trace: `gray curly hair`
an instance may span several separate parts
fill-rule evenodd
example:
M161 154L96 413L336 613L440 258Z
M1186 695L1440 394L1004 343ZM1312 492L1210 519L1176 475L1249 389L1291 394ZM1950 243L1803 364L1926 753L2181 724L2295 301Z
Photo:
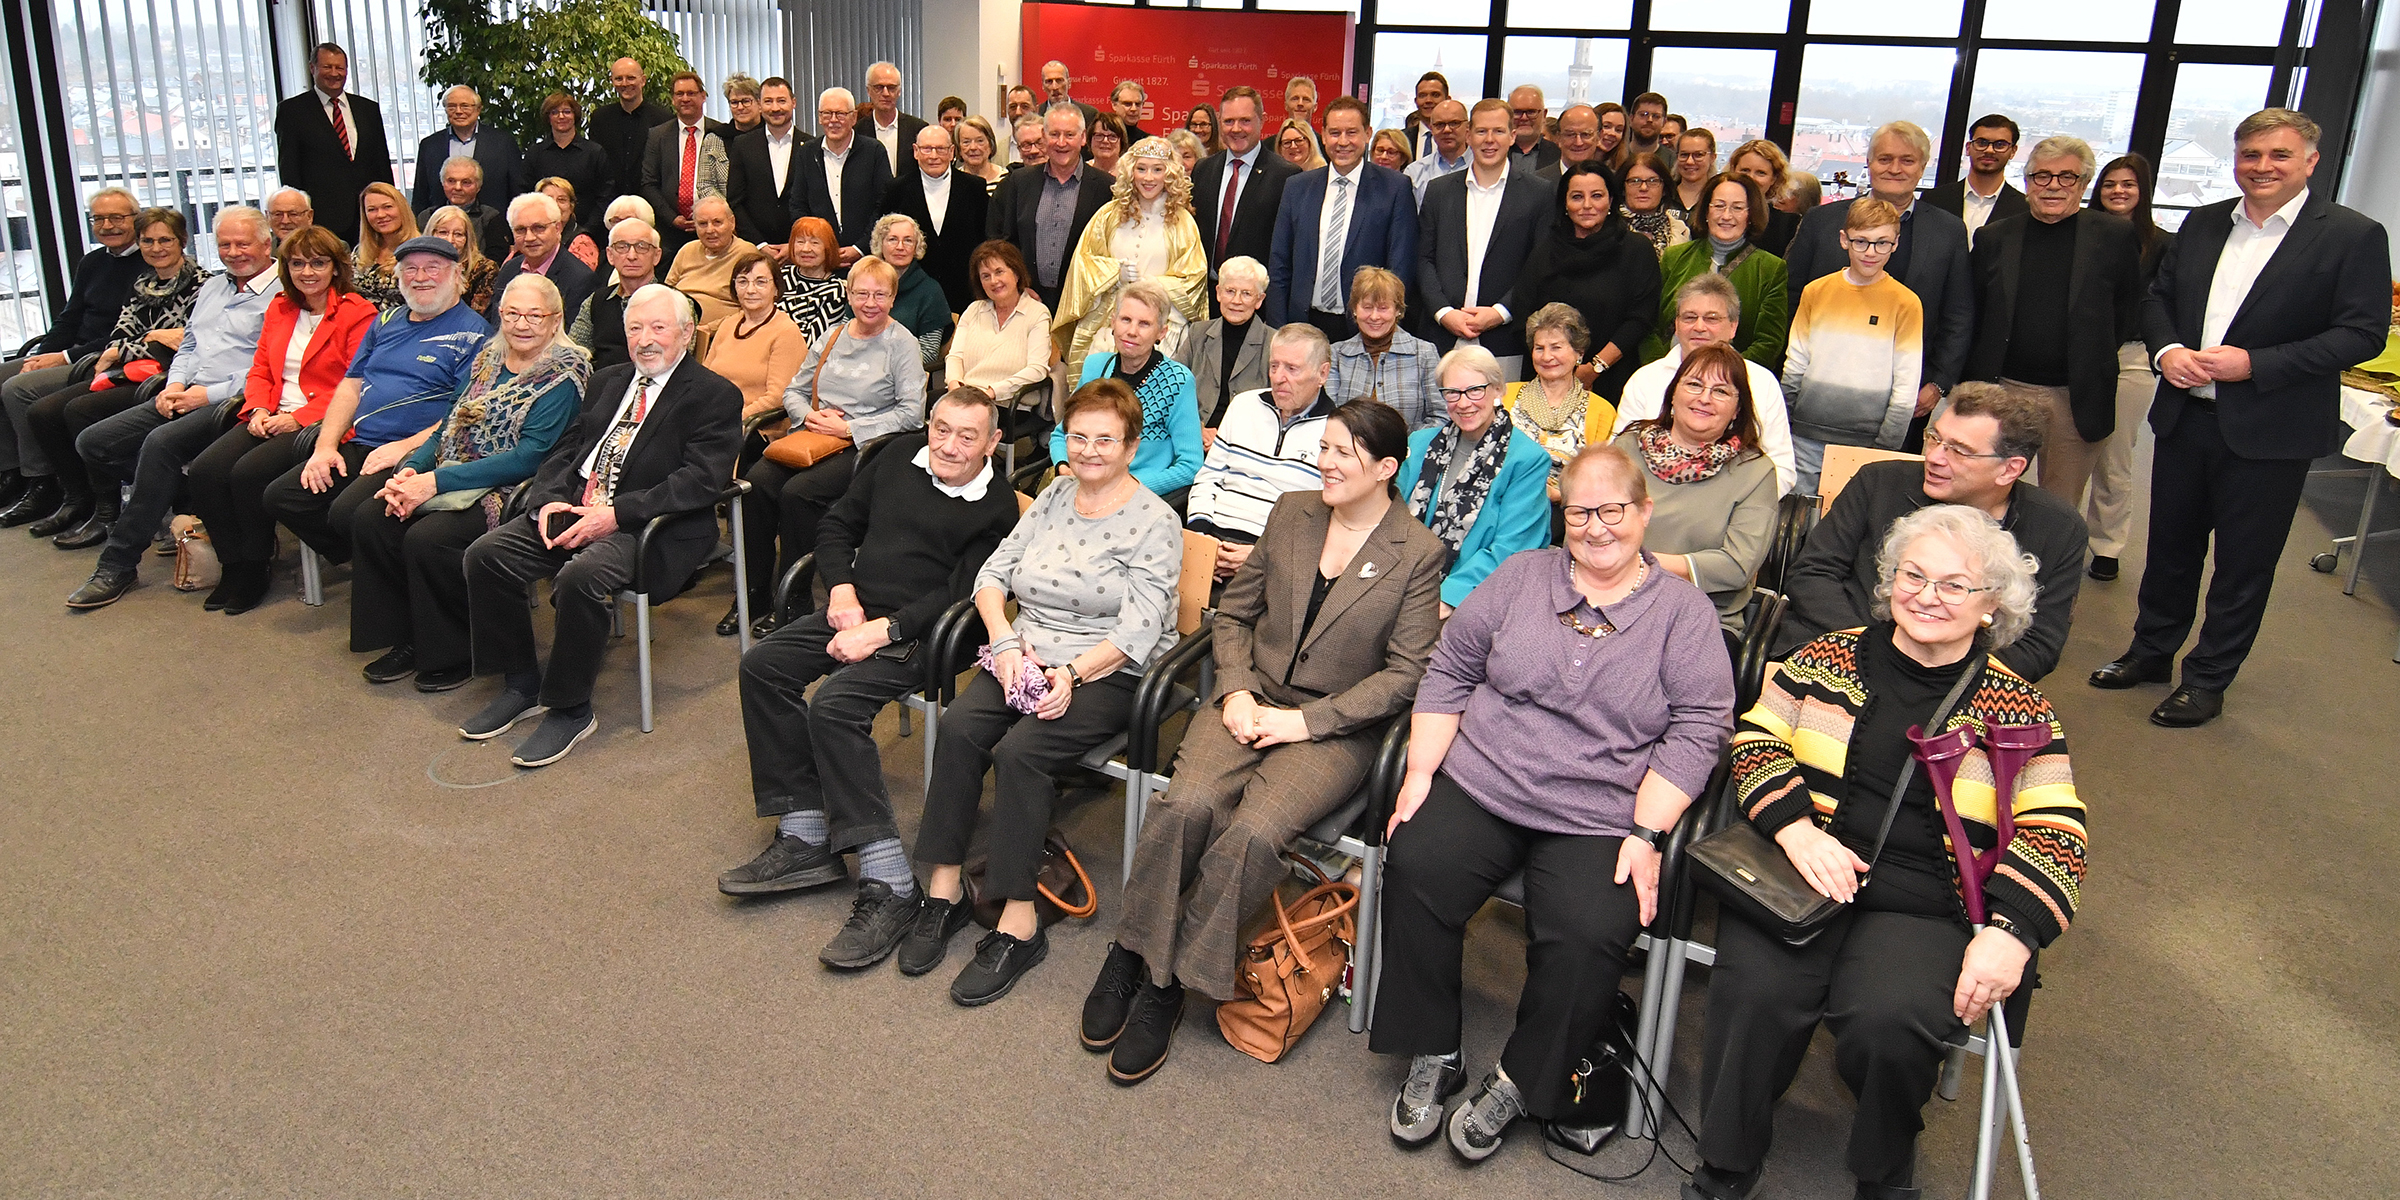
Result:
M2012 644L2031 626L2037 598L2036 579L2040 564L2033 555L2022 553L2014 537L1983 511L1963 505L1936 505L1916 510L1892 522L1878 553L1878 581L1873 591L1871 614L1878 620L1890 620L1895 575L1905 549L1924 536L1944 536L1971 563L1976 586L1992 593L1995 601L1987 649L1996 650Z

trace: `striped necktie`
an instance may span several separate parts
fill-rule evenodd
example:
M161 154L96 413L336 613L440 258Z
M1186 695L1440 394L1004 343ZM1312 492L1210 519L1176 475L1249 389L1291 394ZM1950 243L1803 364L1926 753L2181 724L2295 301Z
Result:
M1314 307L1322 312L1337 313L1343 311L1341 281L1340 276L1345 247L1350 201L1348 192L1352 180L1336 177L1330 218L1322 242Z

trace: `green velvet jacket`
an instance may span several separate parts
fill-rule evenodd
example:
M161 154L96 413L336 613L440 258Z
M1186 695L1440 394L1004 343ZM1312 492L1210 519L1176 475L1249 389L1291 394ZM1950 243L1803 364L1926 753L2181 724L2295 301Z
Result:
M1727 273L1741 301L1741 315L1734 341L1735 347L1748 359L1780 373L1789 328L1790 312L1786 266L1781 258L1751 246ZM1661 260L1660 314L1652 332L1638 348L1642 363L1648 363L1664 356L1673 333L1678 289L1710 269L1711 245L1704 237L1668 248Z

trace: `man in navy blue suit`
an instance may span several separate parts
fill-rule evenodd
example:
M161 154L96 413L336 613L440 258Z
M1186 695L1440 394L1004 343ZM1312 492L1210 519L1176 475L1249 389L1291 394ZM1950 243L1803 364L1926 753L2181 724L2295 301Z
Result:
M410 207L422 213L446 204L441 175L444 165L453 157L471 157L484 168L483 190L501 208L532 183L521 175L521 153L513 136L506 130L481 124L483 102L475 89L461 84L450 89L443 97L447 126L419 141ZM484 248L488 255L492 247L487 243Z
M1363 103L1344 96L1326 106L1324 140L1329 165L1294 177L1286 186L1272 244L1265 311L1270 327L1307 320L1338 343L1356 333L1348 314L1350 280L1361 267L1379 265L1407 277L1416 270L1417 218L1413 187L1399 172L1365 161L1369 119Z

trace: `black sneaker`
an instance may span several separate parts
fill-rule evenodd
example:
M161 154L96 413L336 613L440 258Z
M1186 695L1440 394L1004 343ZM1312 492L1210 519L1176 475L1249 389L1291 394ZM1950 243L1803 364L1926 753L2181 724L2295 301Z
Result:
M511 762L518 767L535 768L550 765L564 758L578 744L598 729L597 715L588 713L581 717L572 717L556 711L547 713L532 735L519 744L511 757Z
M454 690L470 681L473 675L472 665L462 664L454 667L433 669L419 668L413 685L419 693L438 693Z
M972 1007L987 1004L1004 997L1022 976L1044 959L1049 948L1046 933L1038 929L1031 939L1022 940L996 930L988 934L978 943L974 958L958 975L950 989L952 998L958 1005Z
M1749 1200L1757 1191L1765 1172L1763 1163L1745 1173L1736 1173L1704 1163L1681 1188L1682 1200Z
M820 954L820 962L831 968L853 970L874 965L893 953L918 917L923 895L921 888L904 897L896 895L889 884L869 877L860 881L850 917Z
M902 943L898 953L898 969L906 976L922 976L939 966L945 958L949 941L970 923L972 912L971 906L964 898L948 902L925 893L921 909Z
M1404 1146L1417 1147L1427 1144L1441 1132L1445 1101L1463 1088L1465 1081L1462 1056L1455 1051L1447 1055L1416 1055L1392 1108L1389 1122L1392 1136Z
M362 668L362 673L367 682L380 685L399 681L413 675L416 669L413 646L395 646Z
M1144 963L1139 955L1112 942L1100 973L1084 1003L1080 1035L1081 1042L1088 1051L1109 1050L1125 1027L1137 995L1144 984Z
M1495 1153L1502 1143L1502 1134L1524 1111L1522 1099L1515 1085L1496 1070L1485 1081L1477 1096L1469 1103L1453 1111L1447 1122L1448 1139L1453 1149L1469 1162L1480 1162Z
M2087 568L2087 574L2091 579L2104 582L2116 580L2120 574L2120 563L2118 558L2105 556L2094 556Z
M797 890L819 886L847 877L842 863L823 846L809 843L800 837L778 833L768 847L746 864L719 872L719 890L726 895L755 895Z
M1179 982L1162 988L1145 981L1141 983L1130 1013L1113 1046L1107 1073L1112 1081L1123 1087L1140 1083L1164 1065L1181 1018L1185 989Z
M479 741L491 739L505 733L521 720L546 710L535 697L505 690L483 709L458 726L462 738Z
M1922 1189L1912 1186L1876 1184L1859 1180L1854 1191L1854 1200L1921 1200Z

